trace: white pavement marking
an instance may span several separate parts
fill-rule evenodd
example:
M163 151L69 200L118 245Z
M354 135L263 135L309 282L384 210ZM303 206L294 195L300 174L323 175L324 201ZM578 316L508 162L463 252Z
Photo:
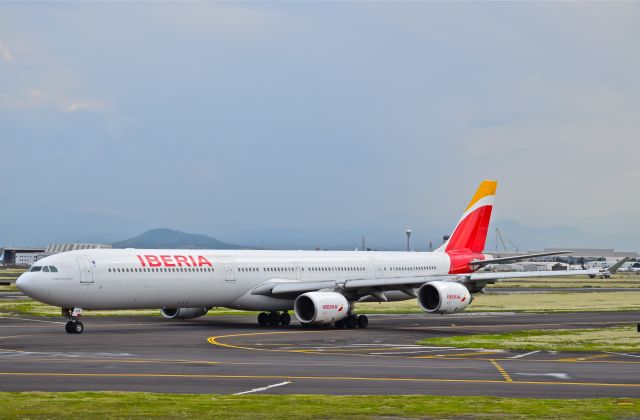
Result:
M538 373L540 374L534 373L516 373L517 375L528 376L547 376L558 379L566 380L570 379L568 374L564 373Z
M512 359L516 359L524 357L540 352L539 350L537 351L533 351L526 353L510 357L508 358Z
M7 319L24 321L37 322L46 323L61 324L65 324L65 322L47 321L45 320L29 319L14 317L10 317L0 316L0 319Z
M264 391L268 389L283 386L291 383L291 381L286 381L280 383L269 385L264 387L256 388L250 390L237 393L236 393L232 395L240 395L258 392Z
M612 352L605 352L605 353L617 355L625 356L629 357L640 358L640 354L635 354L637 355L631 354L622 353Z

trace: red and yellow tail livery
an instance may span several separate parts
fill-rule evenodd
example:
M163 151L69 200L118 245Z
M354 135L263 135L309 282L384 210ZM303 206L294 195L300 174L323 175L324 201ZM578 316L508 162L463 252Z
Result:
M463 273L468 273L472 270L469 264L472 260L477 259L483 260L485 256L481 253L484 249L493 207L497 185L497 181L490 180L486 180L481 182L477 190L468 206L449 239L436 251L446 253L450 256L451 262L450 274Z

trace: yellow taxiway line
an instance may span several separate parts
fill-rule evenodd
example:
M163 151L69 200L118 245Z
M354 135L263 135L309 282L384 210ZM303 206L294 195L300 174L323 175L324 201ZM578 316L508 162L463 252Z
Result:
M512 381L485 379L421 378L383 377L364 377L330 376L260 375L232 375L210 374L175 374L131 373L77 373L55 372L0 372L0 376L39 377L117 377L128 378L132 377L141 378L180 378L203 379L271 379L294 380L341 381L395 382L449 383L485 383L519 385L545 385L600 387L623 387L640 388L640 383L607 383L585 382L539 381Z
M495 367L504 378L506 382L513 382L513 380L503 367L494 359L489 359L490 363Z

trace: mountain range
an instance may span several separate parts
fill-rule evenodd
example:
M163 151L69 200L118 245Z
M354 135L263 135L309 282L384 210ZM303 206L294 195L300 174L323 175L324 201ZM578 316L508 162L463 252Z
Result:
M149 230L135 237L111 244L115 248L164 249L250 249L249 247L238 245L230 244L208 236L200 234L192 234L166 228L159 228Z
M266 229L249 231L227 236L228 242L201 234L194 234L166 228L149 230L132 238L112 243L113 248L186 249L316 249L351 250L362 247L362 232L367 232L365 248L377 250L401 250L406 249L405 229L376 227L367 229L347 228L297 230L293 229ZM622 242L619 236L595 235L570 227L537 228L523 225L513 220L501 220L493 224L488 235L485 250L490 251L505 251L504 247L496 236L496 227L500 229L507 251L541 250L545 248L614 248L620 251L634 251L638 249L632 245L637 242L637 238L631 235ZM411 239L411 248L415 250L428 250L430 241L432 249L437 248L442 241L442 232L448 231L437 228L414 228Z

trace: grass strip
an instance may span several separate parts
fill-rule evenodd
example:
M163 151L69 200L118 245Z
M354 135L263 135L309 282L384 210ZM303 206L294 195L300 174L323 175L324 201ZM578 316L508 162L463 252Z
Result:
M418 344L433 346L445 346L450 347L504 349L515 350L536 350L574 352L640 352L640 334L636 330L636 324L617 327L586 329L532 330L519 331L500 334L477 334L457 336L430 338L419 341Z
M465 311L470 312L510 312L543 313L616 311L640 311L640 291L617 291L615 292L595 292L591 293L565 292L530 293L476 294L472 303ZM368 314L383 313L393 314L406 313L422 313L415 300L381 303L361 303L356 305L359 312Z
M607 292L579 293L563 292L559 293L495 294L477 294L472 304L467 308L466 312L520 312L543 313L615 311L640 311L640 291L628 291L626 292ZM4 314L40 316L60 316L60 309L26 298L0 301L0 313ZM372 303L360 303L356 305L358 313L375 314L402 314L409 313L424 314L414 299L400 302ZM87 310L86 315L106 316L111 315L159 315L159 310L94 311ZM208 313L212 315L240 315L255 314L255 312L234 310L223 308L215 308Z
M0 314L4 316L42 316L61 317L61 308L52 306L26 298L24 299L18 299L4 300L0 301ZM84 315L91 316L160 316L160 309L144 309L142 310L88 310L84 311ZM242 311L223 308L212 308L207 315L215 316L228 315L246 315L255 314L254 312Z
M468 417L476 419L490 419L507 416L526 419L561 418L599 419L604 418L630 418L640 416L640 399L613 399L609 398L564 400L554 399L475 397L409 396L250 395L240 396L105 392L71 392L67 393L29 392L25 393L0 393L0 403L3 419L29 418L34 419L69 417L82 419L157 418L187 419L202 418L244 419L248 418L295 419L327 418L336 419L370 419L385 417L416 418L453 418Z

